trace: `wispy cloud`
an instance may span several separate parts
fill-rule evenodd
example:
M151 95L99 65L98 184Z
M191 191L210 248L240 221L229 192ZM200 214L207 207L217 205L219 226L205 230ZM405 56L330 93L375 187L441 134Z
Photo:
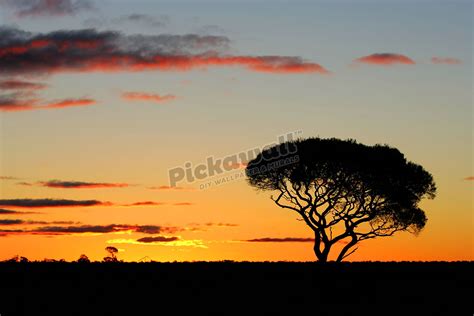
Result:
M85 0L0 0L0 5L12 8L17 16L22 18L44 16L67 16L74 15L83 10L89 10L93 8L92 2Z
M104 202L96 200L79 200L57 199L52 199L46 198L48 199L0 199L0 206L7 207L32 208L39 208L62 207L85 207L107 205L111 204L108 202Z
M106 241L109 244L124 244L147 245L164 246L179 247L189 247L204 248L208 248L202 240L184 240L178 237L166 237L169 238L179 238L175 240L169 240L167 241L163 240L163 236L159 236L156 240L152 241L153 237L151 238L145 238L147 239L142 238L137 240L133 239L115 239Z
M190 206L194 205L194 203L188 202L177 202L172 204L174 205L172 206Z
M230 40L223 36L202 36L193 34L183 35L124 35L118 32L99 32L91 29L68 31L59 31L43 34L36 34L9 28L1 28L0 33L0 75L17 74L49 74L61 72L87 72L100 71L104 72L123 71L184 71L200 68L230 66L242 67L255 72L274 73L313 73L328 74L327 70L320 65L312 62L308 62L299 57L287 56L239 56L227 55L223 53L228 47Z
M0 176L0 180L18 180L18 178L10 176Z
M447 57L433 57L432 56L431 61L433 64L440 64L453 65L457 65L462 64L462 62L461 60L457 58Z
M0 225L65 225L80 224L79 222L69 221L37 221L31 220L11 219L0 219Z
M163 202L149 201L138 201L133 203L121 205L124 206L159 206L167 204Z
M117 18L112 19L113 23L122 25L125 23L136 24L144 27L161 28L167 26L171 20L168 16L164 15L155 16L146 14L136 13L131 13L133 14L123 15Z
M37 183L38 185L51 188L75 189L86 189L107 188L122 188L130 186L126 183L116 183L94 182L72 181L51 180L49 181L42 181Z
M413 65L416 63L412 59L404 55L392 53L376 53L371 55L361 57L355 60L354 59L354 63L358 63L374 65L388 66L395 65Z
M44 235L65 235L88 234L99 234L122 233L129 233L158 234L163 233L172 234L182 230L181 228L175 227L151 225L110 224L108 225L67 225L74 222L62 221L53 222L33 221L11 220L2 220L6 223L12 222L4 225L21 225L26 224L30 225L32 224L49 225L30 229L4 230L0 229L1 234ZM51 226L51 224L55 224L57 226Z
M40 90L45 89L49 86L48 85L40 83L26 81L16 80L2 80L4 81L0 81L0 89L7 90Z
M470 181L474 181L474 176L470 176L468 177L467 177L463 180Z
M27 111L36 110L55 109L59 109L71 107L76 107L93 105L97 102L92 99L66 99L57 101L45 102L38 99L26 99L20 94L10 94L12 95L0 96L0 112L12 112Z
M162 103L176 99L176 96L168 94L166 95L153 94L138 92L126 92L122 94L122 98L126 100L139 101L149 101L158 103Z
M303 238L293 237L277 238L273 238L268 237L264 238L260 238L244 240L246 242L261 242L265 243L269 242L273 243L292 242L314 242L314 239L312 238Z
M162 186L154 186L148 187L149 190L160 191L196 191L196 189L191 187L181 187L177 186L175 187L164 185Z
M18 215L35 214L39 214L36 212L23 212L12 210L4 209L0 209L0 215Z
M144 237L136 240L139 242L144 243L163 242L170 242L179 240L180 238L176 236L156 236L152 237Z

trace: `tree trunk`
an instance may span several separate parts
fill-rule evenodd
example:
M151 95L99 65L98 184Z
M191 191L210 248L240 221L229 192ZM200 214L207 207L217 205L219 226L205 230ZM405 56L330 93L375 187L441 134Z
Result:
M320 249L320 246L322 241L318 231L315 231L315 241L313 249L318 262L327 262L330 246L324 245L325 246L322 252Z

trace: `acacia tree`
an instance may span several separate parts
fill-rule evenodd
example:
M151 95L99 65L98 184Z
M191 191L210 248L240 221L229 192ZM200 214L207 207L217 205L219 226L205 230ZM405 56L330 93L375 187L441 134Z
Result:
M116 253L118 253L118 249L117 248L112 246L109 246L104 249L110 254L110 256L104 257L104 262L117 262L118 260L116 256Z
M406 231L416 234L425 226L427 220L424 211L417 206L424 197L435 198L436 187L431 174L415 163L409 162L399 150L385 145L368 146L352 140L309 138L310 139L292 141L276 145L263 151L247 164L246 173L249 184L261 190L277 191L277 195L271 198L279 207L295 211L314 232L314 252L318 261L324 262L328 260L331 249L336 249L340 252L334 257L338 263L356 251L359 242L372 238L390 236L399 231ZM293 152L292 156L287 156L288 152Z

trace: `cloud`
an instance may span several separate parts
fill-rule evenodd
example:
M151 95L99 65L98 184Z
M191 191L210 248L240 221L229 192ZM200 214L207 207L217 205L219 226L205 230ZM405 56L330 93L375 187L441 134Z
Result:
M467 177L463 180L470 181L474 181L474 176L470 176L468 177Z
M140 202L136 202L129 204L125 204L121 206L160 206L165 204L167 204L162 202L148 201L138 201Z
M400 64L411 65L416 64L413 60L408 57L404 55L391 53L377 53L370 55L361 57L353 61L356 63L359 63L375 65L384 65L384 66Z
M0 199L0 206L8 207L31 208L61 207L85 207L107 205L111 204L108 202L103 202L96 200L78 200L56 199L52 199L46 198L48 199Z
M287 242L314 242L314 239L312 238L297 238L293 237L277 238L272 238L266 237L268 238L260 238L244 240L244 241L249 242L270 242L274 243Z
M9 28L0 28L0 75L21 74L50 74L64 72L106 72L127 71L131 72L148 71L186 71L198 68L203 69L210 67L242 67L251 71L267 73L313 73L328 74L327 70L318 64L305 61L301 57L283 56L238 56L226 55L221 52L227 49L230 41L226 36L202 36L193 34L183 35L124 35L118 32L101 32L91 29L67 31L60 31L43 34L37 34Z
M59 225L66 225L79 224L79 222L69 221L50 221L52 222L44 221L23 220L19 219L0 219L0 225L52 225L50 224Z
M144 237L137 240L139 242L145 243L162 242L170 242L179 240L181 238L174 236L169 236L171 237L163 236L156 236L154 237Z
M16 225L21 224L25 221L18 219L0 219L0 225Z
M77 223L66 221L46 222L38 221L6 220L3 221L14 221L16 222L9 225L28 224L32 224L49 225L47 226L41 226L33 229L25 230L17 230L13 233L28 235L63 235L86 234L98 234L121 233L131 233L133 232L147 234L174 233L182 229L175 227L171 227L151 225L138 225L120 224L98 225L69 225L72 224L77 224ZM14 232L5 230L0 229L0 233L6 234ZM49 226L54 223L57 226Z
M174 203L173 206L190 206L194 205L194 203L188 202L176 202L178 203Z
M99 183L93 182L71 181L49 180L51 181L38 182L39 185L46 187L53 188L76 189L85 189L106 188L121 188L128 187L130 184L122 183Z
M159 28L164 27L169 24L169 17L165 15L153 16L146 14L133 13L133 14L124 15L118 18L113 19L112 22L118 24L122 25L125 23L131 23L146 27L150 27Z
M457 58L445 57L433 57L432 56L431 61L433 64L442 64L453 65L457 65L462 64L462 62L461 60Z
M23 212L11 210L4 209L0 209L0 214L3 215L16 215L33 214L37 214L39 213L33 212Z
M208 248L202 240L183 240L177 236L178 239L173 241L153 241L155 242L147 241L143 241L131 239L115 239L106 241L109 244L125 244L148 245L166 246L179 247L189 247L204 248Z
M45 89L49 86L48 85L39 83L24 81L16 80L3 80L5 81L0 81L0 89L7 90L40 90Z
M216 222L218 223L213 222L210 222L202 224L196 223L191 223L184 229L187 231L194 231L192 232L201 231L206 231L210 228L217 227L217 228L224 227L226 228L237 227L240 225L238 224L230 223Z
M159 103L161 103L169 101L176 99L176 96L168 94L166 95L151 94L139 92L126 92L122 94L122 98L128 100L132 100L149 101Z
M0 176L0 180L18 180L18 178L9 176Z
M238 224L231 223L227 223L217 222L219 223L208 222L203 225L210 227L236 227L240 225Z
M196 191L196 189L194 188L188 187L190 188L184 187L180 187L178 186L174 187L165 185L163 186L154 186L148 187L149 190L164 191Z
M86 0L0 0L0 5L6 6L12 8L17 16L22 18L25 17L52 16L67 16L76 15L79 11L92 9L93 7L91 2Z
M96 101L92 99L66 99L57 101L45 102L38 99L26 99L22 98L23 94L13 94L5 96L0 96L0 112L9 112L28 111L33 110L54 109L58 109L70 107L88 106L96 103Z

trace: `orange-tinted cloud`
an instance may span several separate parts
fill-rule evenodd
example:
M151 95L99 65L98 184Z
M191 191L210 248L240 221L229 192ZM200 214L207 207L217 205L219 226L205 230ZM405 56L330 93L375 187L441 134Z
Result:
M96 101L92 99L66 99L59 101L50 103L39 106L38 109L57 109L69 107L87 106L92 105L96 103Z
M242 67L255 72L272 73L316 73L325 74L329 73L325 68L318 64L305 61L301 57L283 56L233 56L220 53L231 42L228 38L221 36L179 35L168 35L148 36L144 35L130 36L123 35L117 32L98 32L94 30L60 31L44 34L34 34L14 29L2 29L0 33L2 40L0 47L0 74L12 74L33 73L46 74L64 72L89 72L100 71L104 72L125 71L185 71L199 68L231 66Z
M48 85L39 83L24 81L16 80L3 80L5 81L0 81L0 89L7 90L40 90L45 89L49 86Z
M59 109L71 107L87 106L92 105L96 103L96 101L92 99L68 99L50 102L43 102L39 99L23 99L21 95L16 94L14 95L4 96L0 96L0 112L10 112L29 111L34 110L55 109Z
M51 181L38 182L39 185L46 187L53 188L76 189L85 189L106 188L122 188L130 186L126 183L97 183L93 182L71 181L49 180Z
M433 57L432 56L431 61L433 64L442 64L453 65L457 65L462 64L462 62L461 60L457 58L445 57Z
M474 181L474 176L468 176L470 177L466 177L464 180L470 181Z
M78 200L56 199L52 199L46 198L48 199L0 199L0 206L6 207L23 208L38 208L61 207L86 207L95 206L110 205L110 202L104 202L96 200Z
M416 63L408 57L404 55L391 53L376 53L371 55L361 57L353 61L356 63L359 63L375 65L381 65L385 66L401 64L408 65L412 65Z
M176 98L176 96L168 94L166 95L151 94L139 92L126 92L122 94L122 98L128 100L150 101L152 102L161 103L165 102L170 101Z

